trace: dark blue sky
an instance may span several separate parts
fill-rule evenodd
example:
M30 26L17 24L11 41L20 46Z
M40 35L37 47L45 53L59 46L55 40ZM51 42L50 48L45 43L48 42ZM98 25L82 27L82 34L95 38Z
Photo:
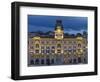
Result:
M50 31L54 31L55 26L56 22L56 20L62 20L63 27L64 29L65 34L66 32L75 34L79 32L80 33L84 32L82 31L87 31L88 22L88 18L86 17L80 17L66 16L47 16L43 15L45 16L41 15L28 15L28 32L32 32L41 31L45 32Z

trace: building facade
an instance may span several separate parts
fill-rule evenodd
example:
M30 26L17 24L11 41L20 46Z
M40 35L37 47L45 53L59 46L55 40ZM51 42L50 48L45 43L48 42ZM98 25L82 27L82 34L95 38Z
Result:
M86 64L88 59L87 56L87 38L82 36L66 36L64 33L64 29L62 23L62 21L61 20L57 20L54 31L54 34L53 35L43 36L35 36L30 38L29 36L28 41L28 66L35 66L56 65L63 65L67 64L65 65L74 64Z

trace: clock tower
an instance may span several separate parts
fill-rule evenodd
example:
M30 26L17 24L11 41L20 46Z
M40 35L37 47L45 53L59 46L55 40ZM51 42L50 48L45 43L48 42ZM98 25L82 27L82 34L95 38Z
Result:
M60 40L64 38L64 34L62 22L61 20L57 20L56 22L55 31L55 39L56 39Z

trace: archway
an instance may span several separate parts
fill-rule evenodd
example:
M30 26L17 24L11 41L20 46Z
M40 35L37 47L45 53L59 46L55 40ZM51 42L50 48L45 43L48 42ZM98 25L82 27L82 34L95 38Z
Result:
M39 64L39 59L36 59L35 62L35 64Z
M46 59L46 64L49 65L50 65L50 59Z

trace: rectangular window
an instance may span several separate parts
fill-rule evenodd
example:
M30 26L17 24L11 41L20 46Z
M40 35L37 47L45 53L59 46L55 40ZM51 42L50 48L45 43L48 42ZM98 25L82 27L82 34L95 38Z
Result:
M50 53L50 50L46 50L46 53Z
M46 46L46 49L50 49L49 45L47 48Z
M45 50L41 50L41 53L45 53Z
M53 47L52 45L52 49L55 49L54 45Z
M61 53L61 50L57 50L57 53Z
M51 50L51 53L55 53L55 50Z
M30 46L30 49L33 49L33 46Z
M41 45L41 49L44 49L46 47L42 46Z
M35 53L39 53L39 50L35 50Z

